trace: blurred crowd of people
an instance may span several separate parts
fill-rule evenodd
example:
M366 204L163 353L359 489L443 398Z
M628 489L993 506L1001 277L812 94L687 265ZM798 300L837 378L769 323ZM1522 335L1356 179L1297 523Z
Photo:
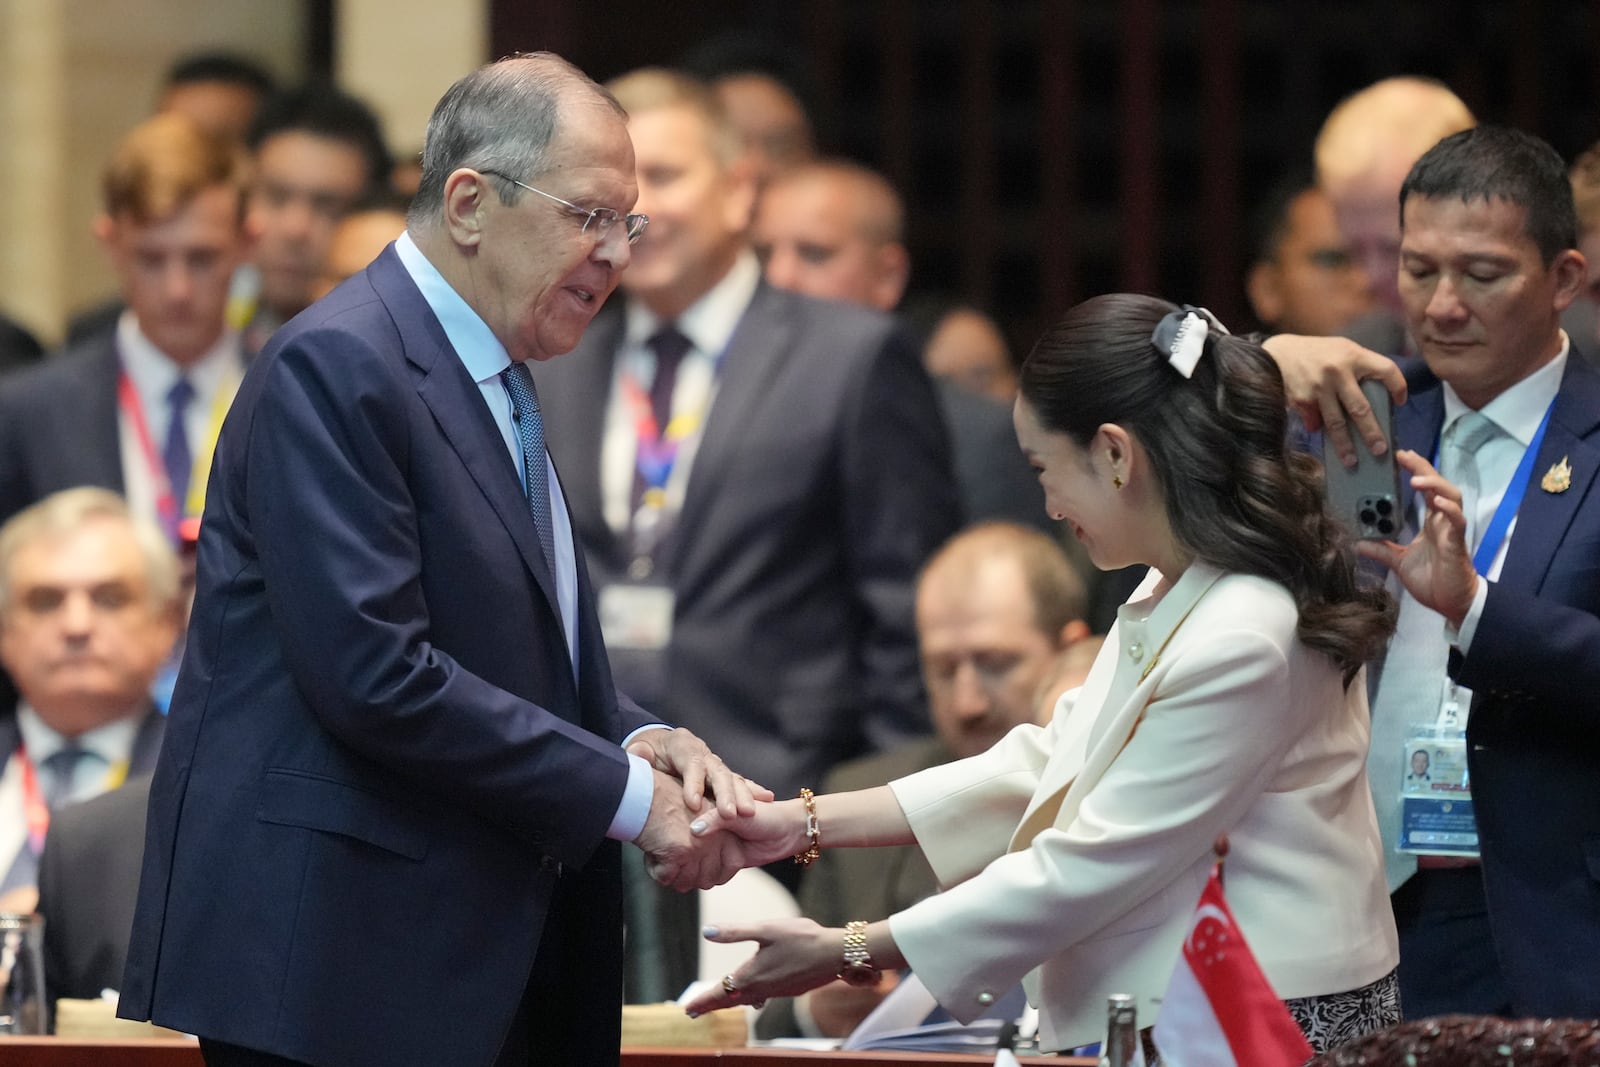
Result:
M1013 427L1020 361L1003 324L961 300L914 296L902 201L891 182L865 164L827 155L793 90L772 71L646 68L608 83L627 113L646 228L611 300L569 356L532 367L573 534L587 555L617 688L702 738L737 770L787 798L806 785L862 789L986 750L1019 723L1048 722L1063 692L1078 685L1144 567L1101 573L1051 516ZM395 157L370 106L325 82L285 88L248 59L216 53L174 65L151 116L108 150L95 233L119 281L113 300L75 316L61 350L48 352L20 325L0 319L0 656L15 705L0 720L0 910L43 912L52 996L91 997L120 984L166 690L183 649L194 546L218 433L249 366L279 328L369 265L404 231L419 177L414 155ZM1600 836L1572 842L1554 824L1590 825L1600 790L1574 781L1570 761L1595 749L1583 712L1547 731L1552 703L1584 704L1599 599L1592 528L1583 530L1559 605L1539 586L1473 608L1469 680L1416 620L1433 609L1401 590L1401 631L1372 673L1373 740L1368 765L1399 936L1401 1005L1408 1018L1441 1013L1600 1015L1600 972L1587 949L1600 944L1600 889L1579 860ZM1559 347L1564 366L1593 358L1600 287L1600 145L1571 164L1581 281L1557 308L1502 279L1558 269L1564 245L1530 266L1514 258L1523 216L1407 225L1440 236L1437 249L1402 244L1401 186L1433 145L1476 124L1446 85L1399 76L1350 96L1329 115L1311 155L1251 211L1248 299L1288 385L1307 422L1343 426L1325 392L1337 366L1361 363L1348 342L1296 347L1299 338L1341 338L1402 363L1413 399L1448 413L1399 443L1427 454L1463 399L1483 410L1523 378L1452 379L1448 361L1475 327L1474 343ZM1483 857L1400 852L1404 730L1467 685L1487 699L1474 784ZM768 872L823 924L900 910L938 888L928 861L909 848L829 855L811 869L775 863ZM702 899L660 891L630 849L628 996L669 999L700 972ZM843 1036L887 992L839 983L767 1009L764 1032ZM1497 632L1539 624L1565 638L1543 691L1499 675ZM1575 438L1565 474L1534 470L1532 494L1577 504L1594 470L1585 441L1600 407L1566 420ZM1564 536L1533 524L1573 519L1524 512L1514 529L1519 545ZM1484 477L1490 512L1510 470ZM1520 575L1504 549L1488 580ZM1548 806L1504 799L1528 790ZM659 463L635 464L646 443Z

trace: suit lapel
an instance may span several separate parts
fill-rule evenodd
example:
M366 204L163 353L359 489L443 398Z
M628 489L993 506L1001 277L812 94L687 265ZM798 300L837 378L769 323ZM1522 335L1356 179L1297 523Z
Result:
M82 394L87 409L80 425L88 429L91 435L90 448L84 451L89 468L85 481L89 484L102 484L126 494L121 452L118 391L123 371L114 333L104 341L104 347L87 369L91 377L83 383Z
M762 282L737 325L720 368L716 395L693 459L683 506L675 527L679 530L704 530L704 514L717 496L717 486L739 454L741 443L747 439L747 427L762 409L762 400L789 353L794 334L793 322L785 312L788 296ZM672 570L681 586L685 581L684 558L699 541L679 536L673 539Z
M510 534L526 566L539 585L556 620L560 618L553 576L547 563L514 465L477 385L466 372L435 317L405 271L391 245L369 269L375 288L395 319L407 359L422 373L416 388L420 398L432 412L444 438L457 453L491 507Z
M1060 725L1056 747L1041 777L1040 786L1010 843L1009 851L1025 849L1039 832L1052 826L1065 826L1073 820L1085 797L1094 789L1134 735L1180 647L1169 643L1201 600L1223 575L1209 564L1194 562L1157 604L1142 625L1142 642L1156 661L1135 660L1123 649L1123 641L1135 639L1121 633L1126 606L1121 611L1066 722Z
M541 390L541 403L545 418L547 444L556 463L572 473L572 479L562 479L562 490L574 525L584 545L604 546L605 558L611 558L615 537L604 519L602 458L608 408L617 356L623 344L624 316L618 311L606 311L593 323L577 349L553 361L530 368ZM546 391L546 382L556 386Z
M1588 439L1600 424L1600 376L1583 364L1575 351L1570 355L1546 434L1534 464L1499 579L1504 585L1532 594L1538 593L1553 559L1600 468L1600 450ZM1559 493L1546 491L1539 485L1544 474L1562 460L1571 468L1569 487Z

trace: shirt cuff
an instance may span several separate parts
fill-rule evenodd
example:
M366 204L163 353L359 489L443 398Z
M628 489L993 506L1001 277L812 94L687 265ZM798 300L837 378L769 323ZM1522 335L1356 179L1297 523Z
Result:
M654 789L653 770L649 762L642 757L628 753L629 774L623 796L606 834L607 838L630 843L642 832L648 818Z
M621 743L621 747L625 748L633 743L639 736L645 732L658 729L662 729L671 730L676 728L663 723L651 723L637 728L628 734Z
M1473 638L1485 607L1489 580L1480 577L1475 592L1473 602L1458 629L1446 622L1446 640L1462 653L1466 653Z

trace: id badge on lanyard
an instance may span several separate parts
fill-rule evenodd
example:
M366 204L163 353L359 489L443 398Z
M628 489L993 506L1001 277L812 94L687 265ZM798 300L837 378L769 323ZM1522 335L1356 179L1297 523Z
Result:
M1469 857L1478 857L1478 834L1475 822L1467 762L1464 708L1455 682L1445 680L1439 715L1434 723L1413 725L1407 732L1402 766L1400 838L1397 849L1404 853Z

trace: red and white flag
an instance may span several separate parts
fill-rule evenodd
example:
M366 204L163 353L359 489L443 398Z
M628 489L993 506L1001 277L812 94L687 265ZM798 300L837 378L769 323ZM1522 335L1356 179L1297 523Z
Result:
M1179 961L1164 998L1153 1035L1165 1067L1300 1067L1314 1055L1305 1037L1261 971L1224 899L1219 865L1215 867L1202 894Z

